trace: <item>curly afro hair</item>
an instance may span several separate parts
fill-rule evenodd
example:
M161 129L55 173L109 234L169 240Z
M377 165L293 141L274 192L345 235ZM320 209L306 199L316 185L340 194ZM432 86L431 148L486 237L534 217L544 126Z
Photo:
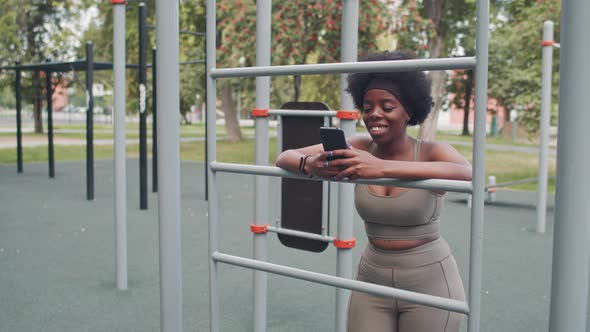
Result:
M389 72L353 73L348 76L348 86L347 90L351 95L356 108L362 111L364 95L370 82L374 79L389 81L397 86L400 92L400 96L397 96L411 118L408 124L414 126L422 123L427 117L431 110L433 103L431 95L431 83L424 72L420 71L414 71L410 72ZM411 53L404 51L387 51L380 53L370 53L362 57L359 61L377 61L406 60L415 58Z

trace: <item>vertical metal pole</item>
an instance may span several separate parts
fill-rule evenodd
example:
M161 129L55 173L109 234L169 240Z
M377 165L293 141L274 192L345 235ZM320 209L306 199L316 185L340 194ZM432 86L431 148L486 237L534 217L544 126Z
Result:
M206 11L206 109L206 152L207 188L209 235L209 280L210 290L209 294L210 298L210 328L211 332L220 332L218 265L211 257L212 254L218 251L218 203L216 175L210 168L211 163L216 159L216 92L216 81L211 77L210 73L216 66L216 0L207 0Z
M90 42L86 42L86 59L87 63L86 70L86 92L87 104L86 127L86 154L87 196L87 200L94 200L94 166L93 143L93 110L94 106L93 95L93 69L94 65L93 56L93 44Z
M15 73L16 75L15 89L16 95L16 108L17 140L17 172L22 174L23 170L22 142L22 108L21 85L21 72L20 68L17 68ZM20 66L20 62L16 62L16 66Z
M341 43L342 47L341 62L353 62L357 61L358 34L358 24L359 0L343 0L342 25ZM354 186L350 184L338 183L338 229L337 233L338 239L349 240L353 238L353 215L352 206L354 206ZM340 332L346 331L346 325L348 306L348 300L350 296L350 290L338 288L336 290L336 302L335 331ZM352 279L352 250L337 248L337 276ZM347 85L346 80L346 75L341 75L340 94L340 109L345 110L351 110L354 108L351 96L345 90ZM341 119L341 123L340 127L344 130L347 137L351 137L355 135L355 126L356 120L347 120Z
M589 116L587 100L590 71L590 64L585 56L580 55L590 53L590 40L586 37L590 27L590 2L582 0L563 0L562 7L561 28L559 121L558 130L556 198L550 314L549 331L553 332L570 331L586 331L588 300L588 266L590 251L588 237L590 229L589 225L590 205L587 198L587 189L590 184L588 173L590 166L590 153L583 138L587 136Z
M271 19L272 5L270 0L257 0L256 37L256 66L271 66L270 54L271 40ZM254 332L266 332L267 310L267 272L254 271ZM260 165L267 165L269 156L269 117L255 117L255 164ZM269 191L269 184L268 177L255 176L255 203L254 224L266 224L269 217L268 201ZM269 108L270 100L270 77L256 77L256 108ZM254 233L254 260L267 261L267 233L258 234Z
M156 63L157 59L157 52L156 48L153 48L152 53L152 192L158 192L158 171L157 164L158 160L157 139L157 73L157 67Z
M495 187L497 183L496 181L496 177L492 175L488 176L488 188L489 186L488 193L488 198L489 202L495 202L496 200L496 191L497 187Z
M157 66L159 70L159 78L157 83L158 99L158 109L164 114L159 119L158 128L158 150L162 156L158 161L158 178L162 180L160 186L159 207L160 279L161 327L162 332L183 331L181 237L180 178L180 125L178 119L180 99L179 84L179 1L156 0L156 33L157 49L164 50L157 59Z
M489 4L487 0L478 0L476 7L477 14L476 39L476 53L477 65L475 71L475 105L474 128L473 171L473 188L471 212L470 262L469 289L469 300L470 312L468 326L468 332L478 332L480 328L481 314L482 257L485 183L485 150L486 130L485 126L486 118L488 79L488 58L489 36Z
M146 103L147 99L146 92L147 73L146 58L146 8L145 3L140 3L138 15L139 29L139 75L138 79L139 87L139 151L140 200L140 209L144 210L148 208L147 193L147 111Z
M549 141L549 133L551 105L553 47L553 21L545 21L543 27L543 42L552 42L543 45L542 56L542 80L541 103L540 126L540 141L537 196L537 207L536 205L537 218L536 231L539 233L545 233L546 219L546 208L548 177L548 163Z
M125 117L126 113L126 79L125 75L126 51L126 24L126 9L125 2L113 2L113 64L114 84L113 88L114 110L114 178L115 182L114 186L116 239L116 282L118 290L126 290L128 287L127 260L127 212L126 157Z
M48 158L49 178L55 178L55 165L54 150L53 127L52 99L53 88L52 90L51 73L49 70L45 71L46 81L46 101L47 105L48 139ZM46 62L50 62L50 60L46 58Z

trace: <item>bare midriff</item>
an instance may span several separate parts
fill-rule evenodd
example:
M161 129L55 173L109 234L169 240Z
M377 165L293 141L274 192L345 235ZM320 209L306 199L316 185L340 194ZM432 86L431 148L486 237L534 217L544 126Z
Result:
M375 247L379 249L386 250L406 250L414 248L426 244L435 240L439 238L439 235L435 235L433 236L421 239L396 240L384 239L373 238L369 237L370 243Z

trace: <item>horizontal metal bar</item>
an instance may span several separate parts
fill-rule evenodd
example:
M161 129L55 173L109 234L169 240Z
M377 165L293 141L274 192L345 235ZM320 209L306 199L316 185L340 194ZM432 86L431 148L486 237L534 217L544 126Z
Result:
M502 183L498 183L493 185L486 186L485 189L486 191L490 189L491 188L498 188L511 186L521 184L531 183L535 183L539 181L537 177L533 178L529 178L518 180L511 181ZM549 176L548 179L554 179L557 177L553 176Z
M269 115L294 116L317 117L326 117L324 116L333 117L337 115L337 111L325 111L303 110L297 110L277 109L269 109Z
M267 76L308 75L319 74L334 74L351 73L374 72L393 72L410 71L472 69L476 67L476 61L475 57L456 57L456 58L422 59L387 61L350 62L342 63L315 64L297 65L271 66L228 68L217 69L213 68L209 71L212 78L248 77Z
M178 63L181 65L199 64L203 64L207 61L203 60L188 60L190 61L185 61Z
M376 295L389 297L422 305L460 313L469 314L469 308L465 302L424 294L368 283L309 271L236 256L225 254L219 252L215 252L211 255L213 260L224 263L267 272L322 284Z
M316 177L311 178L302 174L290 172L280 168L272 166L249 165L228 163L213 162L210 166L213 172L223 172L243 174L271 176L278 177L325 181L378 185L435 190L450 191L448 192L472 193L472 181L445 180L441 179L411 180L387 179L361 179L350 181L346 180L338 181Z
M183 29L181 29L180 28L179 33L184 34L188 34L198 36L206 36L206 33L204 32L196 32ZM148 29L155 29L156 27L155 25L147 24L144 26Z
M312 233L294 230L279 227L269 226L268 225L267 230L278 234L282 234L294 236L308 239L317 240L330 243L334 241L335 238L331 236L326 236L319 234Z

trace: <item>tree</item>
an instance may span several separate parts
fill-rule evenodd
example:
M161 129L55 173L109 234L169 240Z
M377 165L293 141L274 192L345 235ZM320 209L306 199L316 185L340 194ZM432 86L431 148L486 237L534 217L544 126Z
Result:
M508 1L493 21L496 28L492 36L490 47L489 70L489 93L505 106L508 113L512 109L522 110L519 116L519 122L531 134L536 133L539 128L541 79L542 65L542 51L541 46L543 22L548 19L554 21L554 34L558 39L559 33L559 19L561 8L559 0L548 0L526 1ZM559 57L555 55L553 65L552 112L556 115L557 107L557 97L559 82Z
M72 4L70 0L57 1L53 0L29 2L14 0L3 0L0 4L0 11L2 15L0 19L0 25L3 30L0 34L0 65L10 65L18 61L22 63L40 63L47 59L58 60L64 60L72 55L71 51L70 38L73 34L70 27L66 24L68 11ZM43 133L42 108L44 98L41 94L43 81L40 72L34 71L31 77L24 75L23 84L24 96L30 96L34 105L35 133ZM5 86L11 83L5 81L0 83Z
M336 62L340 62L340 43L342 7L341 1L330 0L322 1L301 1L273 2L271 31L272 35L272 65L279 65ZM256 5L254 0L225 0L218 3L218 28L220 32L218 55L218 65L222 67L239 67L241 57L247 66L252 66L255 62ZM359 12L359 49L363 51L375 49L378 35L389 31L391 1L370 0L361 2ZM337 94L339 82L332 76L327 76L305 78L313 83L322 100L338 100ZM303 78L295 76L292 80L292 89L291 100L299 100L304 92L302 90ZM236 116L232 105L226 108L226 119ZM273 94L284 93L285 88L273 86ZM227 80L219 85L224 89L230 89L231 81ZM272 82L286 82L278 79Z

